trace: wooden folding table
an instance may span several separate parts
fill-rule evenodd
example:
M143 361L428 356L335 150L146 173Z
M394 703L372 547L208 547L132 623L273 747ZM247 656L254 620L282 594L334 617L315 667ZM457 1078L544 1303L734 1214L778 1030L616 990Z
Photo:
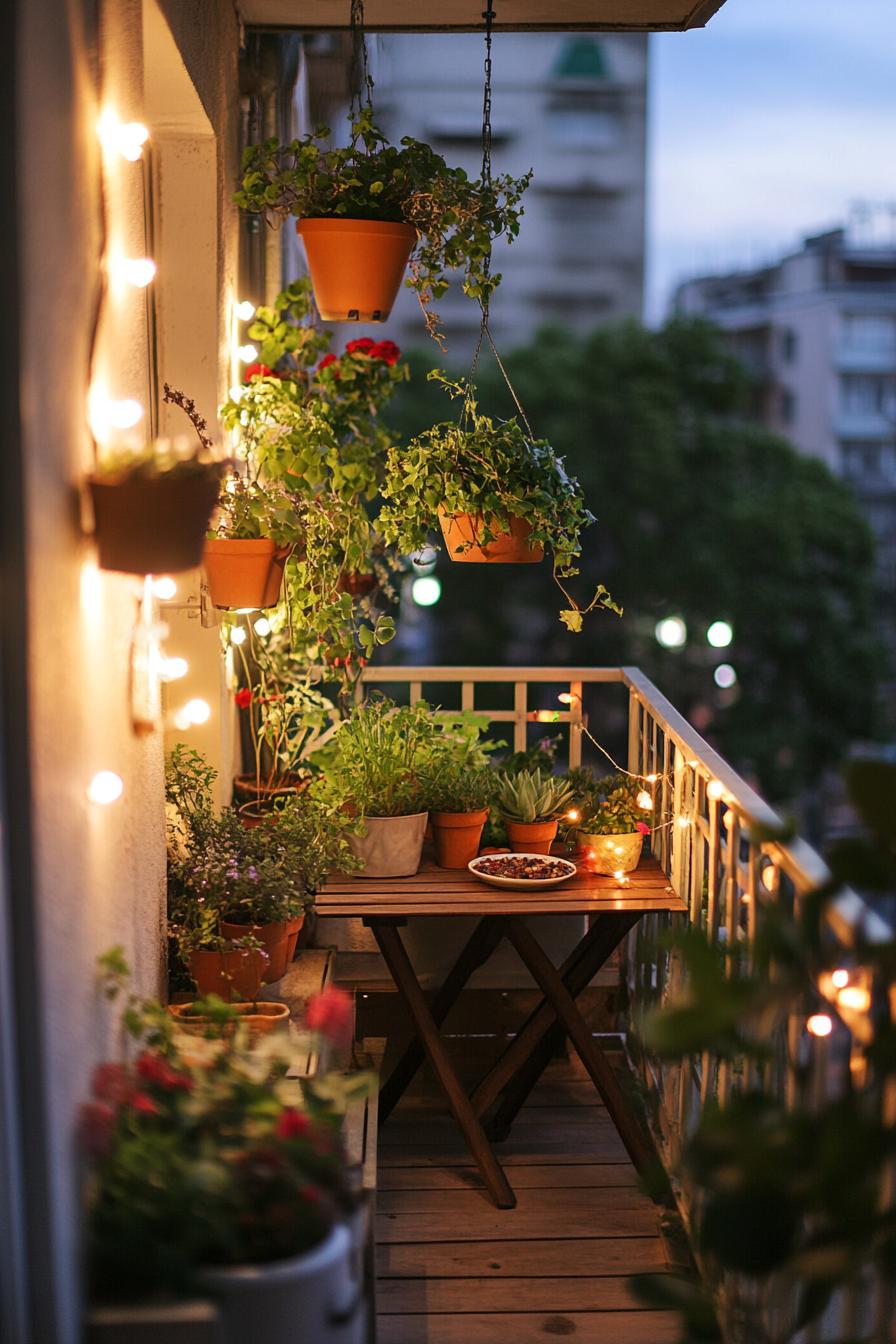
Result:
M488 1129L493 1138L505 1137L515 1116L551 1058L560 1037L568 1035L600 1095L636 1168L643 1169L650 1159L649 1139L624 1097L612 1068L574 1002L625 936L644 914L655 912L685 913L686 905L674 892L656 861L646 858L624 881L582 872L557 888L518 890L490 887L465 870L445 870L426 859L415 877L380 879L333 876L315 901L318 916L358 916L371 929L397 990L410 1015L416 1034L383 1086L380 1097L379 1122L384 1123L426 1057L431 1066L486 1185L498 1208L513 1208L516 1199L490 1143L481 1117L501 1098ZM473 972L488 959L503 937L511 943L545 997L469 1097L456 1075L438 1030ZM472 916L479 918L457 961L429 1003L416 977L399 931L409 918ZM589 916L587 932L559 968L555 968L533 933L531 917L581 913Z

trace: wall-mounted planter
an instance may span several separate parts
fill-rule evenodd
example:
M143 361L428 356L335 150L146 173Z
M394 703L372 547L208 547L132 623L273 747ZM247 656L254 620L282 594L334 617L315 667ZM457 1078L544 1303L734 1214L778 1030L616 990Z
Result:
M495 534L495 539L483 544L484 521L482 515L462 514L448 514L440 505L438 515L448 556L452 561L472 563L538 563L543 559L544 551L542 545L529 543L532 526L526 520L516 517L510 518L508 531Z
M640 860L643 842L643 837L639 832L614 834L594 834L578 832L578 844L587 856L588 866L592 871L605 875L612 875L631 872L636 868Z
M91 476L88 481L94 514L99 566L104 569L142 575L175 573L199 566L210 519L218 499L220 467L217 463L192 471L174 471L151 477L134 472L115 477Z
M268 962L267 953L260 949L233 948L224 950L194 950L189 957L189 971L201 997L213 993L226 1001L253 1001L257 998Z
M401 877L414 875L419 868L428 813L422 813L393 817L368 817L364 819L367 831L365 836L349 834L347 838L351 850L365 866L353 876L361 878Z
M286 560L293 549L289 546L277 546L275 542L266 538L249 540L217 538L205 541L202 558L212 604L217 608L261 609L273 606L279 602Z
M285 1030L288 1025L290 1015L287 1003L260 1001L256 1003L232 1003L228 1006L241 1022L245 1022L253 1036L265 1035L273 1031ZM169 1004L169 1011L183 1031L195 1035L204 1035L211 1029L219 1033L222 1029L212 1018L204 1014L193 1004ZM227 1027L224 1034L231 1034L233 1028Z
M478 855L483 828L488 816L488 808L479 811L464 813L432 812L431 816L436 862L440 867L451 869L466 869L469 862Z
M326 321L382 322L388 318L398 292L410 254L417 240L417 230L407 223L331 218L297 220L296 229L304 244L316 302L321 318Z
M505 818L504 822L511 850L520 853L529 853L550 854L552 845L557 835L559 824L557 820L540 822L524 823L513 821Z

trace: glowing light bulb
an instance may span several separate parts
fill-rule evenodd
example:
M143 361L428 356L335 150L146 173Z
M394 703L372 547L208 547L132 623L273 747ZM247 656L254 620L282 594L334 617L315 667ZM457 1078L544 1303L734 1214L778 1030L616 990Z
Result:
M774 864L770 864L762 870L761 877L762 882L766 889L773 892L777 883L777 870Z
M103 805L107 805L116 801L122 796L124 788L123 779L113 771L103 770L96 773L91 780L86 791L88 799L92 802Z
M627 885L627 879L625 874L623 870L616 870L614 874L615 879L622 885Z
M861 986L849 986L839 990L837 997L837 1002L839 1006L845 1009L857 1012L866 1012L870 1008L871 998L869 991Z
M241 401L243 390L239 385L230 386L229 393L230 399L236 402Z
M707 798L713 800L718 800L723 797L725 790L723 784L718 779L713 779L708 782L706 790Z
M561 692L557 697L559 702L566 705L573 705L579 698L577 695L569 692Z
M690 824L690 818L683 815L681 815L676 818L676 825L681 829L686 829Z
M150 284L155 277L157 268L155 262L149 258L118 258L113 261L111 268L116 278L136 288L144 288Z
M566 814L567 821L575 822L580 819L580 812L576 809L570 809Z
M255 306L251 301L245 300L235 304L234 310L238 319L244 322L250 321L255 314Z
M644 810L652 810L654 803L651 794L646 790L641 790L638 794L636 800L638 807Z
M714 670L713 678L717 686L723 689L729 689L737 683L737 674L733 666L726 663L718 665Z
M731 625L725 621L720 620L712 623L707 630L707 641L712 647L721 648L728 647L733 639L733 630Z
M200 725L208 721L211 714L211 710L207 702L199 698L188 701L178 712L175 718L175 724L179 729L184 730L190 727Z
M806 1027L810 1034L820 1038L826 1037L830 1035L833 1029L833 1022L830 1016L822 1013L810 1015L806 1023Z
M177 592L177 585L174 579L169 576L162 576L152 579L152 591L155 596L163 600L169 600L175 596Z
M244 629L240 627L234 627L230 633L230 642L236 645L240 645L246 640L246 633Z
M683 647L687 640L687 627L682 618L677 616L671 616L660 620L655 627L655 637L658 643L664 648L677 649Z
M726 828L730 828L733 824L735 819L733 811L729 809L726 812L723 818L723 824Z
M258 354L257 348L250 343L238 347L238 354L241 361L248 364L257 360Z
M442 591L441 581L434 575L424 575L414 579L411 588L412 599L416 605L427 607L435 605L440 599Z
M835 988L841 989L848 985L849 981L849 971L843 968L839 968L832 971L831 978L832 983Z
M134 399L118 399L105 402L105 414L107 422L111 427L123 430L132 428L137 425L142 418L144 413L142 405Z
M272 628L270 622L266 617L263 616L254 622L254 629L256 634L261 638L268 636L271 632Z
M113 109L105 109L97 124L98 136L104 148L111 152L118 152L126 159L133 162L140 158L145 144L149 138L149 131L141 122L132 122L122 123Z
M187 660L181 657L163 657L159 663L159 678L167 683L181 678L187 674L189 667Z
M656 783L659 778L657 774L653 773L646 776L647 782L652 783Z

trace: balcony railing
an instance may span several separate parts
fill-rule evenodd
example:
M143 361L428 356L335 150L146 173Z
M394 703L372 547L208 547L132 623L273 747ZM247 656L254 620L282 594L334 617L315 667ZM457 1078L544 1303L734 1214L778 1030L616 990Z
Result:
M566 732L569 767L581 765L585 733L603 746L627 738L626 768L651 780L657 806L652 852L688 907L687 920L704 928L720 946L739 939L748 952L768 903L785 901L793 908L829 875L821 858L801 839L755 839L784 829L778 816L690 725L642 673L634 668L380 667L364 669L365 685L406 686L412 703L423 696L446 707L481 711L494 723L511 725L514 751L529 745L533 724ZM727 1062L707 1055L671 1065L638 1048L638 1067L653 1102L655 1137L687 1225L694 1211L695 1194L675 1175L682 1148L709 1100L724 1106L734 1090L757 1084L790 1106L861 1084L853 1045L869 1038L868 1013L838 1005L837 1016L843 1024L829 1039L809 1036L800 1017L788 1020L785 1046L758 1078L749 1068L736 1074ZM624 966L633 1023L685 987L682 961L662 946L661 934L680 915L647 914L629 937ZM885 1340L895 1305L892 1286L867 1274L836 1299L823 1320L798 1338L808 1344L847 1339ZM828 908L829 937L847 960L856 946L891 938L889 926L854 893L846 891ZM776 1292L765 1305L771 1339L794 1311L795 1297ZM896 1095L892 1095L890 1121L896 1125ZM615 704L597 704L601 696L616 696ZM720 1283L720 1293L731 1291L736 1285Z

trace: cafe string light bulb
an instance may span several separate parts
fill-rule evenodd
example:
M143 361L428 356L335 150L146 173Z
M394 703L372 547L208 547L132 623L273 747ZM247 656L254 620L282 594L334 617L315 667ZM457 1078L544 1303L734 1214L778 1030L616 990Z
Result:
M189 701L179 710L174 719L175 725L179 730L183 731L191 727L201 725L207 722L211 715L211 709L206 701L198 698Z
M145 288L151 283L156 274L156 264L151 258L115 258L110 264L111 273L115 279L135 288Z
M121 122L114 110L108 108L103 111L97 124L98 137L105 150L110 153L118 153L128 161L135 162L142 156L144 146L149 138L149 130L140 122Z
M844 968L838 968L833 971L831 975L831 981L834 987L838 989L842 989L848 985L850 977L849 971Z
M818 1038L823 1038L829 1036L833 1029L833 1022L831 1018L828 1014L820 1013L813 1014L807 1019L806 1026L808 1032L812 1035Z
M86 792L88 798L91 802L102 805L108 805L118 800L123 795L124 787L122 778L115 772L108 770L103 770L96 773L89 782Z
M243 644L246 638L246 633L244 629L240 627L235 627L230 632L230 643L237 646Z
M181 657L164 657L159 658L158 673L161 680L166 683L182 678L187 674L189 667L187 660Z
M153 595L162 600L169 600L176 596L177 590L177 585L175 580L169 576L161 576L152 579L151 586Z
M652 810L654 805L654 800L650 793L646 790L642 790L638 793L636 801L639 808L646 811Z
M258 356L258 350L253 344L248 343L239 347L238 352L240 360L244 363L251 363L257 360Z
M247 322L251 320L255 314L255 306L251 301L245 300L236 303L234 309L235 315L240 321Z
M254 622L254 628L256 635L263 638L271 634L272 628L270 621L263 616Z

